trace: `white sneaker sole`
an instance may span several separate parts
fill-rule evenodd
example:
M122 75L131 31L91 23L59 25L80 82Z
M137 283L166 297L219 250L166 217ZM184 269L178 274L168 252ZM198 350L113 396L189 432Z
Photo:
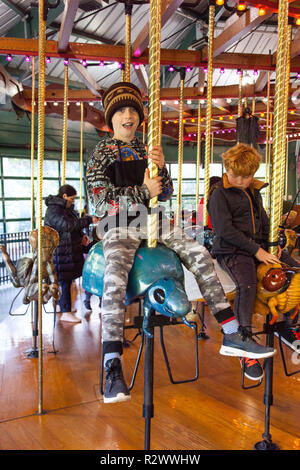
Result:
M268 353L253 353L235 348L234 348L227 346L222 345L219 352L222 355L236 357L247 357L251 359L259 359L268 358L274 356L276 352L276 350L272 351Z
M119 393L116 397L108 398L106 398L105 395L103 400L105 404L110 403L122 402L127 401L131 399L131 397L130 395L126 395L123 393Z

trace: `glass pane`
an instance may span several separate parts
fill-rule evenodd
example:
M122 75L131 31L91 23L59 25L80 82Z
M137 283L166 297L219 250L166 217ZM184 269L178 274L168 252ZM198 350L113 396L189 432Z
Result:
M26 197L31 198L31 184L30 180L15 180L11 179L13 180L4 180L4 188L5 196L6 198L15 197L15 198L20 197L24 198Z
M3 172L4 176L17 176L15 175L30 176L31 174L31 164L30 159L12 158L3 158Z
M187 181L183 180L181 185L181 189L182 195L187 194L192 195L196 194L196 181ZM178 183L177 181L173 181L174 186L174 190L175 194L177 194L178 188Z
M43 176L46 177L53 177L58 178L59 174L58 170L59 168L59 162L56 160L44 160L43 165ZM34 175L37 176L37 160L35 160L34 163L34 171L35 171Z
M28 221L16 221L8 222L6 223L6 227L7 233L22 232L31 230L31 224L30 220Z
M21 201L7 201L5 202L5 206L6 218L8 219L29 218L31 217L31 204L29 200L24 201L20 200Z
M4 228L2 227L4 227L3 223L0 223L0 234L3 234L4 232Z
M189 164L183 164L182 167L182 178L196 178L196 165L193 163ZM171 174L172 178L178 178L178 164L171 164Z
M66 172L65 170L66 180L68 179L66 178L80 178L80 162L74 161L67 161L66 164ZM62 176L62 162L60 162L61 174ZM69 184L71 183L67 183L65 184Z
M209 177L213 176L217 176L222 177L222 164L220 163L210 163L209 168ZM200 178L203 178L204 180L205 172L204 168L200 168Z
M58 180L51 180L43 179L42 187L42 191L43 197L46 197L50 195L56 195L58 192L59 187L59 183ZM37 197L37 182L35 179L34 189L35 187L35 197Z
M259 168L255 174L255 178L261 178L265 179L266 175L266 165L265 163L261 163Z
M80 180L72 180L70 181L66 180L66 184L68 184L75 188L75 189L77 193L77 197L79 198L80 190Z

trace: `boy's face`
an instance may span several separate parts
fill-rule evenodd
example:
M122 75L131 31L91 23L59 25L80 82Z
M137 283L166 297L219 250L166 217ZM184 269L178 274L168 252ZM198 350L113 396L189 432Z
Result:
M114 134L114 138L127 142L130 142L134 138L136 130L139 125L139 115L135 108L131 107L122 107L115 112L112 117L112 123Z
M231 185L235 187L243 190L247 189L253 180L253 175L245 176L237 175L236 176L230 168L226 173L227 173L228 180Z

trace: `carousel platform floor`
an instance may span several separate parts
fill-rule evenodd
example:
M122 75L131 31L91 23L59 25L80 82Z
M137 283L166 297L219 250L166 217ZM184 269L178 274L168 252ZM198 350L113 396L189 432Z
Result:
M25 316L4 316L1 323L0 352L0 450L144 450L144 420L142 416L143 394L143 356L130 402L105 405L98 389L100 348L99 343L100 312L96 297L92 298L93 313L87 315L83 309L83 293L78 283L75 305L82 320L81 324L70 325L57 320L54 332L54 345L58 352L53 355L53 317L51 313L43 313L43 414L38 414L38 359L28 358L26 351L32 348L32 327L30 310ZM199 341L199 379L195 382L171 385L167 372L157 331L155 342L154 415L152 421L151 450L252 450L255 443L262 440L264 429L264 383L258 388L247 390L241 389L241 370L238 359L219 355L222 336L215 321L207 311L205 318L209 339ZM278 352L274 360L274 404L271 408L271 432L273 441L283 450L300 450L300 374L289 377L285 376L278 347L278 340L274 339ZM175 381L194 376L194 351L192 330L183 325L166 327L165 332L166 344ZM124 354L125 376L129 381L135 362L139 343L138 339L126 349ZM285 348L286 358L290 371L298 367L291 362L292 352ZM135 315L135 306L128 309L126 323ZM261 329L264 319L255 319L257 330ZM19 314L24 312L24 306L19 305L13 313ZM128 330L125 337L132 339L136 331ZM254 383L246 381L247 386ZM47 310L52 310L49 303Z

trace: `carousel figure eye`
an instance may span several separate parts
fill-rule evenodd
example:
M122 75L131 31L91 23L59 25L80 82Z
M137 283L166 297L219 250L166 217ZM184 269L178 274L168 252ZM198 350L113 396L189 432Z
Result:
M159 288L155 290L153 296L154 294L154 297L155 301L159 303L159 304L163 304L165 300L165 291Z
M262 283L264 288L269 291L272 292L278 290L284 286L287 280L287 277L284 271L280 269L271 269L263 278Z

